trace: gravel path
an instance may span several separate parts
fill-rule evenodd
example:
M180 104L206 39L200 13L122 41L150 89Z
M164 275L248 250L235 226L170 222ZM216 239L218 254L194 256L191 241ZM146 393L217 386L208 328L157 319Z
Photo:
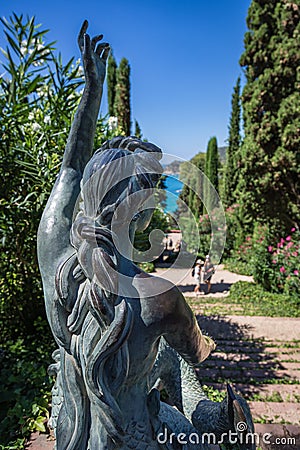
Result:
M230 286L238 281L244 281L253 282L253 277L235 274L224 269L224 265L220 264L216 269L214 276L212 278L212 282L210 296L215 297L225 297L229 295ZM158 276L166 279L177 285L182 292L190 297L196 296L194 292L195 282L190 269L163 268L159 266L153 274L154 276ZM207 286L202 282L201 287L204 295Z

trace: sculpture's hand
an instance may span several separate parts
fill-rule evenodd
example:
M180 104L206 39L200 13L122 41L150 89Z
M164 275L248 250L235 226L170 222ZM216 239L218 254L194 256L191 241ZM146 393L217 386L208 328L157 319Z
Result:
M106 61L110 50L109 43L98 43L103 37L103 35L98 35L90 39L90 36L86 33L88 26L88 22L89 21L85 20L81 28L78 38L78 43L82 57L83 64L86 82L98 85L100 87L102 87L105 78L106 68Z

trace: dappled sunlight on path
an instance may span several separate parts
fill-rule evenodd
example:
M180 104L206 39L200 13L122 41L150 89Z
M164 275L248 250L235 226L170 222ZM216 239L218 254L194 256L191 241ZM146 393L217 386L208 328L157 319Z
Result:
M181 292L190 297L197 296L194 292L195 282L190 269L180 269L164 267L158 267L152 275L164 278L172 282L179 288ZM209 295L213 297L223 297L228 296L231 285L239 281L253 282L253 277L249 276L241 275L230 272L228 270L224 270L224 265L220 264L217 268L212 280L211 290ZM201 283L201 289L203 293L206 292L206 287L205 283Z

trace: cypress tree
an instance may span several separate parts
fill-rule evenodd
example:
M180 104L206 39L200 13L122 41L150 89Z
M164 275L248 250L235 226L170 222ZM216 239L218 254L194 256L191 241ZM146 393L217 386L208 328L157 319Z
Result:
M142 131L139 124L137 120L135 120L135 131L134 135L138 138L141 139L142 137Z
M117 82L116 87L116 92L114 108L114 112L118 119L118 126L126 137L131 134L131 120L130 97L130 67L127 59L123 57L117 70L116 77Z
M210 182L218 192L218 176L219 160L217 140L216 137L212 137L208 143L206 155L205 166L205 174L210 181ZM211 210L215 206L214 201L213 194L208 183L204 183L204 200L207 206L207 210ZM204 205L204 214L206 209Z
M208 147L209 145L209 159L208 176L215 189L218 190L218 175L219 161L218 148L217 141L216 137L212 137L209 142Z
M237 169L236 164L240 147L240 140L241 142L240 131L241 108L240 99L240 76L237 80L232 97L231 106L231 113L229 129L229 136L228 145L226 153L226 163L224 169L223 194L223 202L225 206L231 206L235 201L235 193L237 182Z
M201 212L201 199L198 194L202 192L203 188L202 184L203 182L203 178L199 176L197 169L196 171L191 170L191 165L187 163L182 163L180 166L180 179L183 183L183 188L179 196L180 200L182 200L196 217L199 217ZM190 161L195 167L199 169L203 172L204 170L205 158L205 154L199 151ZM181 205L178 209L178 214L186 212L186 208Z
M107 71L107 89L108 107L108 111L110 116L115 116L114 107L116 91L116 76L117 66L116 61L112 53L109 56L108 60Z
M240 220L246 233L253 230L253 220L268 224L276 235L293 226L299 219L300 197L299 193L300 141L300 122L299 107L300 101L299 78L299 69L300 57L299 46L295 45L299 40L299 21L300 15L299 6L296 2L280 0L253 0L248 11L247 24L249 29L244 38L245 50L240 59L241 66L245 68L246 84L243 91L242 100L245 138L242 146L239 162L241 168L238 187L238 202L241 206Z

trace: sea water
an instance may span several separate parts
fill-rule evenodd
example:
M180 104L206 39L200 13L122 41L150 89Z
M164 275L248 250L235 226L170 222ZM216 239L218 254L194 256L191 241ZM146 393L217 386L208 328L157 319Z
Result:
M182 189L183 185L183 184L179 179L179 175L175 174L171 174L173 175L166 175L165 183L166 189L167 198L166 199L166 205L165 212L168 213L168 212L173 213L176 211L177 207L177 199Z

